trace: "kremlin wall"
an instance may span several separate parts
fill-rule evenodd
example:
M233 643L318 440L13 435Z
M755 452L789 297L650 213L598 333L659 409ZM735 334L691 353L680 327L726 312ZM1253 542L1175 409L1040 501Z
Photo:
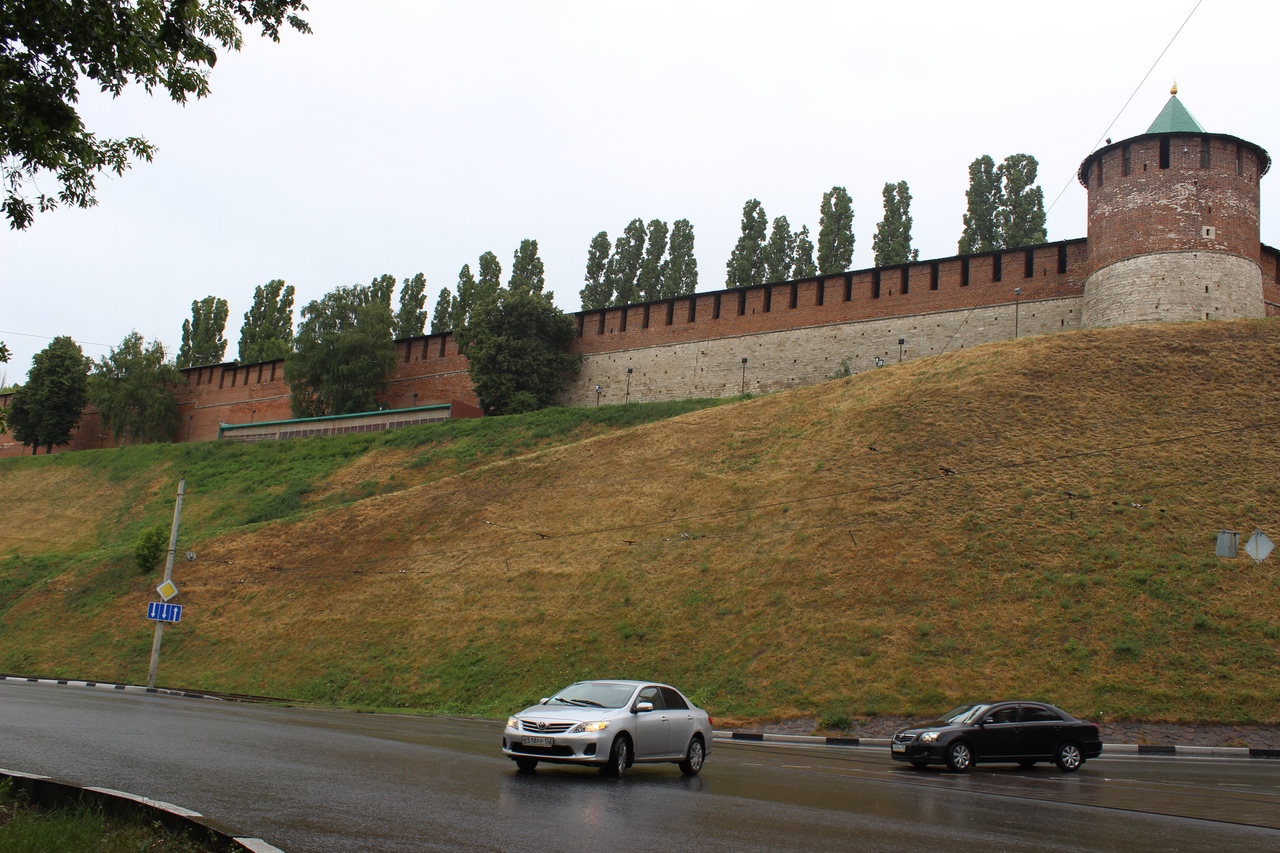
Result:
M693 295L573 314L578 333L571 349L584 355L582 370L559 402L572 406L765 393L819 382L836 376L1014 337L1129 323L1254 318L1280 315L1280 251L1260 243L1260 180L1270 167L1269 154L1257 145L1232 136L1205 132L1174 93L1147 133L1097 149L1081 165L1077 176L1089 194L1087 238ZM291 413L282 360L246 365L232 363L185 369L186 384L175 389L183 419L178 441L219 439L223 426L289 420ZM451 333L397 340L397 369L388 379L383 401L387 419L411 420L414 409L451 404L454 417L479 414L465 359ZM109 445L90 408L68 450ZM0 435L0 456L20 454L24 449ZM373 416L346 428L382 429Z

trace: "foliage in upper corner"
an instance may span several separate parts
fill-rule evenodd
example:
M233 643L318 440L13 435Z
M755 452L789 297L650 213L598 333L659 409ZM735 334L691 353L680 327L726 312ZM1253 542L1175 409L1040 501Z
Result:
M572 319L554 305L546 295L502 288L493 301L483 303L473 314L471 323L459 333L459 341L466 351L472 383L485 414L498 415L524 413L551 406L577 371L583 356L567 351L576 331Z
M8 426L21 444L37 449L43 447L51 453L53 447L68 444L81 417L88 395L89 362L78 345L69 336L56 337L44 350L34 356L27 383L14 392L8 412Z
M90 378L89 401L98 408L102 425L119 443L170 441L178 434L180 415L173 388L185 381L174 362L167 360L163 344L157 340L147 346L141 334L135 331L125 337L119 347L112 347L108 355L100 360Z
M82 78L117 96L130 83L140 84L149 92L160 87L178 104L210 93L208 75L220 49L239 50L242 44L241 26L260 24L262 35L277 42L282 25L309 34L310 26L295 13L308 9L302 0L95 0L91 2L64 3L45 0L8 0L0 6L0 170L5 187L4 212L12 229L25 229L33 223L35 213L51 210L61 203L86 208L96 204L96 178L107 169L121 175L135 158L150 161L157 149L144 138L102 139L87 129L76 107ZM50 174L57 188L50 194L37 192L33 201L25 193L42 174Z
M346 414L376 410L387 377L396 367L391 294L396 279L384 274L370 284L336 288L303 308L293 351L285 359L285 377L291 389L291 405L295 418Z

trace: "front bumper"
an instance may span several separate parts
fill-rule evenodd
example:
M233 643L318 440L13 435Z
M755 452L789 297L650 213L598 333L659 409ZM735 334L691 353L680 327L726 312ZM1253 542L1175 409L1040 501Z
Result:
M891 757L895 760L909 762L945 763L944 745L936 742L927 744L916 741L904 743L893 742L890 747Z
M502 741L502 752L510 758L535 758L543 761L563 763L601 764L607 761L613 735L609 731L577 734L561 733L545 735L535 735L509 728L505 728Z

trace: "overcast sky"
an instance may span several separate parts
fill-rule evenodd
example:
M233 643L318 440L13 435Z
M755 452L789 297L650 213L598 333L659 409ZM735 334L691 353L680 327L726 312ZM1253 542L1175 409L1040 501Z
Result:
M558 306L577 311L589 241L603 229L614 239L633 217L693 222L701 291L721 289L745 200L759 198L766 212L817 232L820 197L835 184L849 188L855 211L854 269L869 267L884 182L910 182L915 243L923 259L956 254L969 164L976 156L1027 152L1039 159L1051 241L1086 236L1085 193L1073 177L1082 159L1107 135L1117 140L1144 132L1178 82L1180 99L1207 130L1245 137L1280 156L1275 63L1280 4L1263 0L1077 0L1073 2L647 2L429 2L425 0L311 1L312 36L286 31L279 45L247 33L244 51L219 57L208 99L182 107L134 88L115 101L88 90L80 102L88 128L104 136L143 135L160 148L154 162L99 181L99 206L38 215L29 231L0 233L0 335L15 355L0 371L18 383L51 336L70 335L96 360L133 329L176 353L192 301L214 294L230 302L227 360L236 358L240 322L256 286L281 277L297 288L297 309L339 285L426 273L430 310L441 287L454 288L460 267L493 250L507 274L520 239L536 238ZM1262 241L1276 246L1280 188L1263 181ZM1192 10L1190 20L1142 86L1138 85Z

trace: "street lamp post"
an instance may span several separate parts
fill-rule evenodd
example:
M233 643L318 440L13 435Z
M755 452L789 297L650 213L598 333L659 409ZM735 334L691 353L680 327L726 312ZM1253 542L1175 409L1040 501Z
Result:
M596 405L599 406L600 398L604 392L602 386L598 384L595 385L596 401Z
M1019 314L1021 287L1015 287L1015 340L1018 336Z
M629 387L633 370L633 368L628 367L626 373L627 373L626 382L626 390L624 398L624 403L629 403Z
M741 395L745 395L745 373L746 367L748 360L746 356L741 359L742 369L742 378Z
M905 338L898 338L899 354L899 362L901 365L903 358L903 348L905 344Z

